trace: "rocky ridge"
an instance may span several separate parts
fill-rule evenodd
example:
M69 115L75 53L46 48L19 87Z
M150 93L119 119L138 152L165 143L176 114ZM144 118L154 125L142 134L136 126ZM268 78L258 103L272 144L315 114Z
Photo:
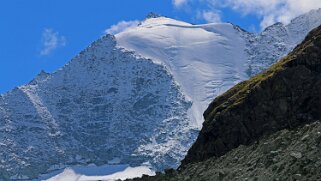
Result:
M305 14L299 16L293 19L290 23L286 25L281 23L277 23L273 25L268 27L262 32L255 34L249 33L245 31L241 31L241 34L246 41L247 45L245 49L248 55L247 66L247 74L251 77L263 71L280 59L285 56L295 48L298 44L302 42L306 35L313 29L319 26L321 23L320 14L321 16L321 8L316 10L312 10Z

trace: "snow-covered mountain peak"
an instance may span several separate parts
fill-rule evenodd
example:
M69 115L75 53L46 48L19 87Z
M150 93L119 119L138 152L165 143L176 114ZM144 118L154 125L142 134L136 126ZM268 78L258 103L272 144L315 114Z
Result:
M115 35L118 46L134 52L139 55L151 59L154 63L162 64L167 67L177 83L181 86L184 93L193 103L189 113L195 122L196 127L201 127L203 120L202 113L212 99L234 85L238 82L256 74L273 64L277 60L293 49L306 35L311 30L321 23L321 10L316 10L310 12L295 19L288 25L277 23L265 29L262 33L256 34L252 34L245 31L239 27L229 23L216 23L200 25L196 25L164 17L160 17L149 19L143 22L137 27ZM307 23L303 27L303 23Z
M284 30L285 28L284 24L280 22L276 23L264 29L261 33L261 35L264 35L262 36L266 35L270 36L271 35L278 34L278 32Z
M148 162L157 170L177 166L194 140L203 122L203 112L214 98L239 82L265 69L290 51L313 28L321 23L320 9L297 18L288 25L277 24L258 34L251 34L230 23L196 25L164 17L155 17L144 20L141 24L116 35L105 35L93 43L59 70L51 74L41 73L30 83L0 96L0 146L0 178L5 180L16 174L20 176L36 177L40 172L46 172L52 168L59 168L72 164L105 164L114 159L133 166Z
M246 78L245 70L246 56L244 51L245 41L240 37L239 32L229 23L217 24L194 25L164 17L151 19L144 22L139 26L116 35L117 43L119 46L132 51L144 57L152 59L155 63L160 63L166 66L174 77L178 84L181 86L184 94L194 103L189 113L198 128L202 126L203 118L202 113L213 97L218 95L239 81Z
M161 17L150 18L145 20L141 22L137 28L139 29L146 28L155 28L165 26L187 26L191 25L191 24L184 22L173 19L167 17L159 16ZM134 27L133 29L126 30L129 31L135 29Z
M157 18L162 17L162 16L156 13L152 12L151 12L147 14L145 18L146 19Z
M173 27L185 29L194 28L194 29L201 28L208 31L212 32L215 31L219 32L223 32L227 30L237 29L236 26L230 23L213 23L198 25L193 25L189 23L181 21L166 17L162 16L158 16L154 18L145 19L147 20L142 21L136 29L136 31L138 31L145 28L148 29L153 29L150 31L157 31L160 27L164 28L168 28ZM135 28L125 31L128 32L135 30Z

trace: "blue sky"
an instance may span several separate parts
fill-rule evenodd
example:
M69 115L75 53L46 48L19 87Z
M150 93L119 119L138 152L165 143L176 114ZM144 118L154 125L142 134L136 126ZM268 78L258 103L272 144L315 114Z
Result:
M12 89L17 86L27 83L31 80L42 70L52 72L61 67L79 52L86 47L92 42L104 34L106 29L123 21L143 20L146 15L150 12L155 12L173 18L196 24L211 22L231 22L240 26L249 31L258 31L268 25L278 21L289 21L286 19L302 12L294 12L289 10L291 14L284 18L284 14L270 16L276 14L265 9L270 6L264 5L264 0L253 0L253 5L241 0L232 1L212 0L1 0L0 3L0 71L0 94ZM274 9L281 8L279 3L275 2ZM321 6L318 0L304 0L307 1L314 1ZM307 11L312 8L308 7L302 11ZM283 1L292 1L290 0L280 0Z

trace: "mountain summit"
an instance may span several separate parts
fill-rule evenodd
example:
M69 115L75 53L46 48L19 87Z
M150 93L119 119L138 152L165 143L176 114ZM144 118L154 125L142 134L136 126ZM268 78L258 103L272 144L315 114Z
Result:
M236 26L225 23L216 24L194 25L164 17L157 17L146 19L139 26L113 36L107 35L96 41L56 72L49 74L43 72L27 85L20 86L11 91L0 96L0 179L21 178L35 178L40 174L72 165L105 164L112 160L118 160L122 164L138 165L147 164L156 170L163 170L170 167L176 168L196 138L204 120L202 114L214 97L220 95L234 85L266 68L289 51L306 36L307 32L321 23L321 10L311 12L296 19L286 26L274 25L258 35L245 32Z
M157 18L162 17L162 16L156 13L152 12L151 12L147 14L145 18L146 19Z

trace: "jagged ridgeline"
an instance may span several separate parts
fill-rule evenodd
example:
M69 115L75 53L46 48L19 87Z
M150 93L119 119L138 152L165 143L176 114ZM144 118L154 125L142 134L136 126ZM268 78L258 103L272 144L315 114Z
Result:
M311 31L302 43L294 49L292 53L285 57L265 71L247 81L242 82L238 84L221 96L218 97L212 102L204 113L205 121L197 140L189 151L182 163L183 168L187 164L202 161L214 156L221 156L240 145L247 145L257 140L263 135L270 134L285 128L293 128L314 121L321 119L321 26Z

